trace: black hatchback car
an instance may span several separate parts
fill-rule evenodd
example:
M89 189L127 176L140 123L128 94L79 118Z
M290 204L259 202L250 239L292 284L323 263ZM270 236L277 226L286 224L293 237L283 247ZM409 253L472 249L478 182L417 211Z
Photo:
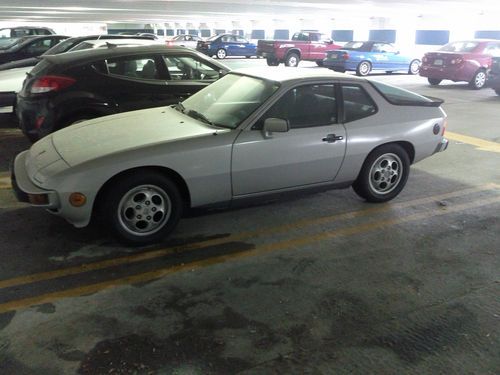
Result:
M11 40L10 44L3 45L0 49L0 64L2 64L13 61L39 56L55 45L64 40L69 38L68 36L60 35L42 35L38 36L29 36L13 39Z
M44 57L27 76L17 99L17 112L21 129L30 140L34 141L56 130L84 120L127 111L173 104L183 100L216 80L229 71L226 66L189 48L157 45L134 47L114 47L111 43L107 49L84 50Z
M496 93L498 95L500 95L500 57L493 57L492 62L491 69L489 72L488 82L488 86L493 89Z

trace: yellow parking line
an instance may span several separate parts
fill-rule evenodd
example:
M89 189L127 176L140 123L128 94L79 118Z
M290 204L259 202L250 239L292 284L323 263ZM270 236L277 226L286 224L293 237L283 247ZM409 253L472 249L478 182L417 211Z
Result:
M484 140L479 138L469 136L457 133L446 131L445 136L449 139L460 142L472 145L483 151L487 151L500 153L500 143L489 141Z
M417 199L395 203L379 204L370 207L366 209L325 216L323 217L306 219L282 225L245 232L237 233L226 237L196 242L190 244L165 248L106 260L83 264L71 267L16 277L0 281L0 289L48 280L117 266L127 264L149 260L184 251L194 250L227 243L237 241L254 238L267 234L275 234L285 232L292 229L298 229L303 227L341 220L367 216L371 214L383 212L413 206L426 204L441 200L462 196L473 193L482 191L499 189L500 185L494 184L488 184L479 186Z
M111 287L146 282L180 271L193 270L220 263L285 249L297 246L301 246L328 239L344 236L348 236L396 225L421 220L474 208L500 203L500 197L488 199L461 204L449 207L434 209L422 213L418 213L404 217L373 221L368 223L334 230L297 238L263 245L251 250L214 257L208 259L147 272L122 278L45 294L0 304L0 313L11 311L39 304L54 302L63 298L75 297L98 292Z
M11 189L12 187L10 179L10 177L0 177L0 189Z

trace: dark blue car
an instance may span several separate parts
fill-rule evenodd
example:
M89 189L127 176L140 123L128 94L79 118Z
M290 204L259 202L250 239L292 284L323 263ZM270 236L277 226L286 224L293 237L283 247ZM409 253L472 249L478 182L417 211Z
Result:
M403 71L413 75L418 74L420 67L421 61L411 56L403 55L390 43L373 41L351 41L338 50L327 52L327 56L323 61L324 66L333 70L341 72L350 71L355 71L358 76L365 76L374 70L383 71L390 73L397 71Z
M196 49L201 52L211 57L215 55L218 59L223 59L227 56L244 56L249 59L252 56L256 56L256 51L257 47L256 44L250 42L244 38L237 35L229 34L219 34L211 37L205 41L199 41Z

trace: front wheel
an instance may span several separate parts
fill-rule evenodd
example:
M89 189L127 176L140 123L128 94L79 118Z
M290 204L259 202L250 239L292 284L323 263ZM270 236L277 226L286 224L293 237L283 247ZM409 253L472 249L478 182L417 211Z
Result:
M409 66L408 73L408 74L413 75L417 75L419 72L421 62L417 59L413 60L412 60Z
M438 85L440 84L442 80L440 79L432 78L428 78L429 85L430 84L434 86Z
M177 186L171 179L158 173L147 171L139 171L120 178L109 188L104 197L102 213L107 223L120 241L131 244L141 245L158 242L175 228L181 216L183 205L181 195Z
M485 71L484 70L480 70L475 73L475 74L469 83L469 87L473 89L478 90L484 87L486 83L487 76Z
M365 76L369 74L372 68L370 62L366 61L363 61L357 65L356 74L359 76Z
M285 60L285 66L292 67L297 67L300 61L300 58L298 54L293 52L288 54Z
M221 48L219 49L218 49L216 53L216 57L219 59L225 59L227 55L226 50L222 48Z
M409 173L410 162L408 154L402 147L396 144L388 144L380 147L371 152L366 159L357 179L352 186L357 194L369 202L385 202L390 200L397 196L404 187L407 181Z

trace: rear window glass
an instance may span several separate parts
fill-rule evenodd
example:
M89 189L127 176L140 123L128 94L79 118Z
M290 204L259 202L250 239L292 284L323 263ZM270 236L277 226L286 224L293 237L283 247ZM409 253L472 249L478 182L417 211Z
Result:
M47 69L51 64L47 59L42 59L39 63L35 65L35 67L31 70L30 74L33 76L37 75L41 72Z
M403 89L388 85L375 81L369 81L375 88L386 100L392 104L399 105L428 105L434 101L423 96Z
M467 41L461 41L459 42L455 42L449 43L439 49L440 51L455 52L471 52L475 50L479 43L475 42Z
M346 43L342 49L347 49L354 50L361 49L364 45L365 44L364 42L360 42L352 41L353 42Z

